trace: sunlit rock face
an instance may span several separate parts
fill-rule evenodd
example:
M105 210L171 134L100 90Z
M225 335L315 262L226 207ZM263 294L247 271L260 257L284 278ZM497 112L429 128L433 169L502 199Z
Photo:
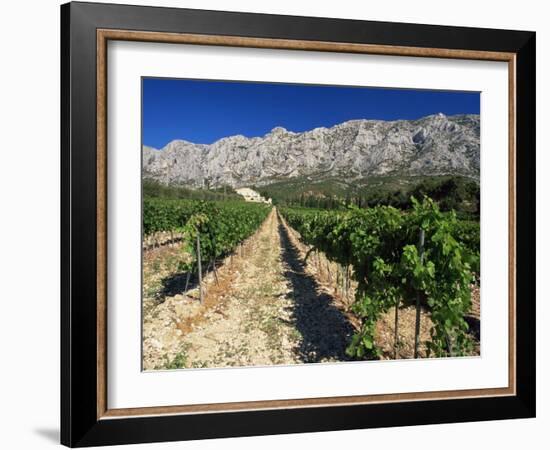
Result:
M247 138L241 135L227 137L208 145L175 140L159 150L143 146L143 176L164 183L186 185L192 187L208 187L262 185L295 177L311 176L317 179L325 177L340 177L350 180L372 176L395 175L461 175L478 179L480 160L480 115L464 115L448 116L437 114L414 120L385 121L377 120L353 120L327 128L318 128L297 134L278 126L262 137Z

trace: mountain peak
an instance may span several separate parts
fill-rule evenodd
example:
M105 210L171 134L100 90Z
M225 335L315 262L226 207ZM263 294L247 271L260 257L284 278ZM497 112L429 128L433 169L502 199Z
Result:
M275 126L270 132L270 134L283 134L287 133L287 130L283 127L279 126Z
M223 138L210 145L188 143L177 145L168 144L164 149L153 153L144 148L143 163L144 176L166 183L177 183L197 188L206 184L212 187L229 186L235 187L260 186L297 177L311 177L317 180L332 178L352 180L391 175L461 175L478 179L480 158L479 115L467 115L449 116L440 113L417 120L384 121L359 119L342 123L329 128L320 128L302 132L292 132L278 126L262 137L248 138L240 135Z

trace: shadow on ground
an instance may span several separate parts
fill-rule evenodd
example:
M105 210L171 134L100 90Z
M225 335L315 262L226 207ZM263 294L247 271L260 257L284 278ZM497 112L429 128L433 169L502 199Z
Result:
M344 353L353 333L353 328L345 316L333 303L333 299L329 294L322 292L316 280L305 271L305 265L301 259L297 250L291 242L284 226L279 222L278 230L281 242L285 276L291 283L293 291L288 294L293 297L295 305L294 315L295 326L301 334L303 339L299 350L299 356L303 362L309 363L330 360L338 360L343 361L351 359Z
M478 318L471 316L465 316L464 318L468 324L470 332L470 333L474 339L478 342L480 342L480 321Z
M198 273L197 269L193 269L189 272L185 271L175 273L165 278L161 281L162 285L162 289L157 293L157 298L161 304L167 297L172 297L179 294L183 294L198 287ZM213 271L213 266L211 262L203 266L202 277L204 278ZM216 262L216 268L221 267L222 263L219 261Z
M162 302L167 297L171 297L180 294L184 294L186 291L186 284L187 286L187 290L195 289L198 285L198 275L195 273L189 273L189 279L188 276L188 272L178 272L167 277L162 280L162 288L157 295L158 299Z

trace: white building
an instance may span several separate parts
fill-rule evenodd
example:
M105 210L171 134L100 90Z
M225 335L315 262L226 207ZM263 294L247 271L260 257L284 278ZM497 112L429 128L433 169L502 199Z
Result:
M240 195L244 197L245 201L251 202L271 204L273 200L269 199L266 199L257 192L252 189L248 188L239 188L234 190Z

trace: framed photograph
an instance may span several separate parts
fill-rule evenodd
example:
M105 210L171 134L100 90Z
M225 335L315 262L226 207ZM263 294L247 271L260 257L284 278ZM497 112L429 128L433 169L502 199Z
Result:
M70 447L535 417L535 32L516 31L84 3L61 6L62 340L61 442Z

